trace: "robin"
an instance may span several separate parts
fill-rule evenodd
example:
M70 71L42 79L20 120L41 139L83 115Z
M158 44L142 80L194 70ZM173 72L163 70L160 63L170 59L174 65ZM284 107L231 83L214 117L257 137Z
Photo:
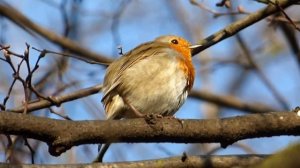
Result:
M164 116L172 116L182 105L185 101L189 92L193 85L195 75L195 71L192 62L192 51L201 45L192 45L186 40L177 36L170 35L158 37L153 41L144 43L138 46L110 64L106 72L103 85L103 94L102 102L104 106L107 118L108 119L134 118L143 117L149 114ZM109 145L106 144L95 161L102 161L103 156Z

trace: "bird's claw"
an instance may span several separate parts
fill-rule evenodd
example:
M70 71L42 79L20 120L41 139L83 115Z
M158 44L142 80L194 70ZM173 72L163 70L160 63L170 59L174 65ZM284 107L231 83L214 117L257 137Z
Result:
M163 116L159 114L155 114L151 113L150 114L146 114L144 117L146 122L149 124L155 124L157 119L159 118L163 118Z

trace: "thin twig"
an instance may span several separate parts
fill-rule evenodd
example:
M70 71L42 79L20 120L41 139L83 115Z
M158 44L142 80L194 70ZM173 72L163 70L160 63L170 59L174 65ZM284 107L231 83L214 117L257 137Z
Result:
M33 149L30 145L27 139L28 138L23 137L25 144L25 146L27 146L31 154L31 164L34 164L35 163L34 160L35 151Z
M274 5L280 9L280 11L291 24L292 26L293 24L293 26L296 30L300 31L300 27L297 26L294 22L286 13L283 8L279 5L277 0L275 2L275 4L273 1L269 0L269 4L270 3Z
M211 9L203 4L201 3L199 3L195 0L189 0L191 4L196 6L208 12L213 14L213 17L217 18L218 17L228 15L237 15L246 14L250 14L250 13L245 11L242 7L238 7L237 9L239 10L235 12L228 12L224 13L218 12L212 9Z
M57 112L50 107L49 109L50 113L57 115L62 118L66 120L72 120L69 116L61 114Z
M41 50L34 47L31 47L35 50L41 52L45 52L47 55L47 53L54 54L62 56L65 56L78 59L79 60L83 61L90 64L96 64L103 65L107 66L107 64L100 63L96 61L84 59L75 55L74 55L67 53L61 53L49 50L43 49L45 50Z
M287 102L286 101L277 90L269 80L261 68L255 61L253 58L253 56L249 50L249 49L244 41L238 33L236 36L235 36L238 41L239 44L244 52L245 56L247 59L249 63L257 73L261 79L269 89L273 95L278 101L285 110L289 110L289 106Z

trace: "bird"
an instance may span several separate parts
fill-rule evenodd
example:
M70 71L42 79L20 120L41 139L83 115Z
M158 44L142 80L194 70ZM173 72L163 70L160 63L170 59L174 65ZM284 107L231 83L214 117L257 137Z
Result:
M164 35L166 36L161 36L152 41L141 44L114 61L108 66L104 79L102 91L103 93L102 103L103 103L107 119L111 120L144 117L150 114L162 116L173 116L178 109L183 105L193 85L195 76L195 69L192 63L192 51L202 46L200 45L191 45L188 41L181 37L173 35ZM95 161L102 162L105 153L109 146L107 143L102 149Z

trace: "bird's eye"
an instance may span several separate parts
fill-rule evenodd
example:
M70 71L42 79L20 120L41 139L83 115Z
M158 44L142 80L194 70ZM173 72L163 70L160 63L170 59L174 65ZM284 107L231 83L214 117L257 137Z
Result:
M171 43L176 44L178 44L178 40L174 39L171 41Z

